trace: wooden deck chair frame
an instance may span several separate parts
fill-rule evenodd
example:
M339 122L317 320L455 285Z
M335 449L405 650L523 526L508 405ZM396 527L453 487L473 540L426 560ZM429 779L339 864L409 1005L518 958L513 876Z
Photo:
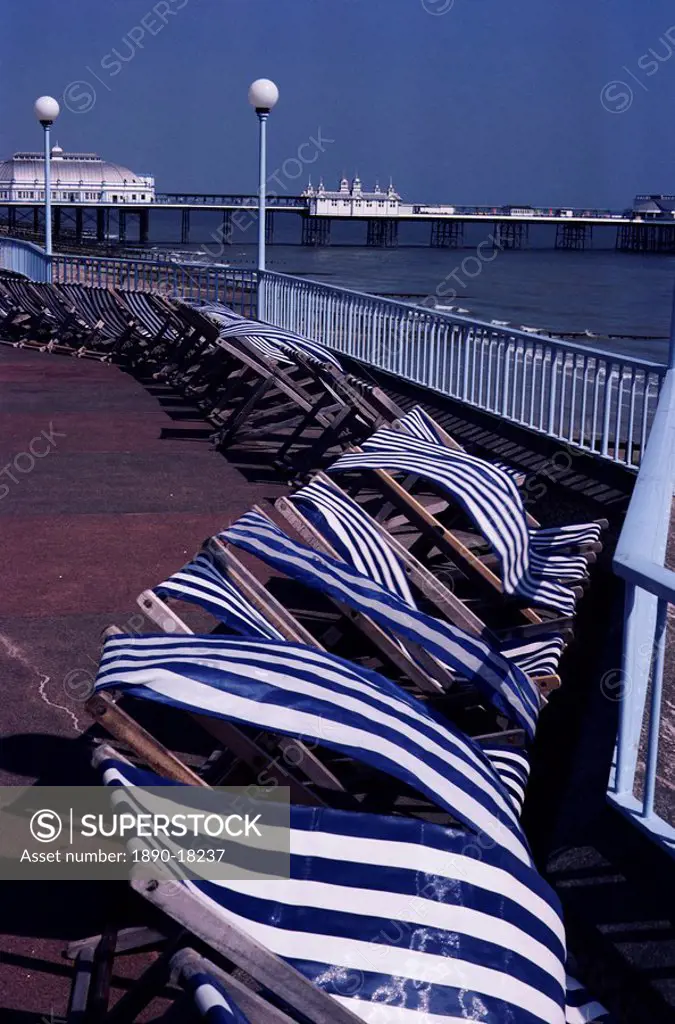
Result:
M227 574L242 593L288 641L323 649L318 641L269 593L240 561L231 549L213 538L205 544L218 567ZM338 779L304 743L291 737L279 737L276 744L289 763L300 766L307 782L328 790L344 791ZM218 720L217 739L225 743L229 750L256 771L264 765L267 772L270 756L268 751L234 724ZM166 633L189 635L193 632L171 606L151 590L146 590L138 597L137 602L146 617ZM291 785L292 775L281 766L275 777L280 785ZM206 720L207 716L192 715L200 725L215 735L212 724Z
M321 644L260 582L240 560L233 547L224 543L217 537L212 537L204 544L204 550L210 554L218 568L227 575L249 601L289 642L304 644L325 651ZM455 683L449 673L433 662L425 652L419 652L420 665L396 643L385 631L369 618L338 601L334 601L336 609L376 647L387 662L392 663L415 685L420 693L437 695L442 692L442 682L448 688ZM320 760L299 741L283 737L278 740L279 748L293 763L301 767L308 782L326 790L344 790L339 780ZM172 608L151 589L140 594L137 603L148 618L166 632L189 634L191 630ZM232 725L233 737L227 745L254 768L259 766L266 753ZM427 673L421 665L429 665L436 678ZM254 511L265 514L260 508L254 507ZM209 726L198 716L202 725Z
M119 931L110 925L102 934L70 945L66 953L76 964L68 1017L68 1023L124 1024L135 1019L137 1015L171 976L171 966L183 970L195 964L193 950L182 952L182 948L196 938L294 1011L299 1013L311 1024L359 1024L359 1019L329 995L316 987L293 967L254 939L244 930L192 895L186 888L172 881L134 880L130 883L133 891L145 899L167 919L167 929L132 928ZM168 942L168 948L112 1010L107 1012L114 953L150 948ZM232 978L215 965L209 965L215 968L217 978L234 997L246 997L248 1006L259 1010L270 1005L254 992L248 997L241 982ZM112 748L103 743L94 753L94 763L121 756ZM251 1024L284 1024L289 1019L275 1010L276 1015L252 1019Z
M88 336L81 338L74 348L73 355L79 358L90 358L105 362L112 361L134 337L135 325L126 308L120 305L112 288L108 287L97 289L105 292L113 304L120 306L119 313L128 320L125 327L120 330L120 325L107 323L93 304L90 294L94 289L86 285L71 283L58 293L63 297L68 296L74 304L76 312L86 326L89 332Z
M313 377L321 389L329 388L342 405L342 409L334 418L328 430L321 432L311 441L305 438L304 449L292 455L294 448L317 420L317 415L320 405L315 406L298 425L291 435L281 446L274 458L274 464L283 471L293 470L296 481L303 479L333 447L344 448L346 443L354 443L363 439L379 427L403 415L402 410L378 387L372 387L367 395L360 389L358 380L352 375L340 370L330 362L320 364L299 352L297 359Z
M438 579L412 554L374 518L369 517L373 525L401 562L408 578L448 621L466 631L498 646L500 641L478 616ZM276 500L275 507L279 513L294 529L303 541L317 550L335 557L339 557L317 528L309 521L288 497L282 496ZM559 674L532 677L544 698L562 684ZM312 478L332 487L339 493L346 494L332 479L321 471ZM542 626L537 625L532 628L538 632L542 632ZM529 627L521 627L531 635ZM406 641L406 646L411 650L411 645Z
M15 325L21 323L23 332L46 336L33 338L25 335L16 339L12 346L42 352L47 351L50 342L54 342L54 334L57 329L56 319L32 287L32 281L19 277L13 276L4 278L5 293L15 312L11 323ZM19 294L15 294L17 285Z
M385 510L392 507L397 508L428 542L465 570L467 575L481 584L486 592L492 591L504 595L503 583L490 566L485 564L455 533L444 525L388 471L380 469L357 471L362 485L356 488L351 484L345 488L348 493L358 492L368 487L366 480L377 481ZM517 607L518 613L528 622L535 624L546 623L552 628L557 621L561 625L561 618L548 618L533 607ZM570 588L577 598L583 595L583 590L579 586ZM362 450L352 445L348 450L357 454ZM373 490L372 482L369 489ZM562 622L570 621L564 618ZM418 477L412 476L413 481Z
M434 417L425 410L427 416L432 420L440 442L449 449L464 452L465 448L453 438L451 434L442 427ZM602 550L602 542L595 542L588 545L584 545L581 551L589 564L595 563L596 559L595 555ZM533 529L539 529L542 524L525 509L526 524ZM392 429L405 432L405 426L399 417L392 421L391 425ZM599 519L594 521L604 530L608 528L608 519Z

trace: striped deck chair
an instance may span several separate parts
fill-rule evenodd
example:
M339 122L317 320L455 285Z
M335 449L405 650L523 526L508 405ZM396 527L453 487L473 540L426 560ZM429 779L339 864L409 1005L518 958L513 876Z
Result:
M220 341L229 341L242 346L305 398L307 405L293 430L282 443L275 459L282 467L288 462L297 464L299 457L296 449L301 448L303 464L309 465L342 439L346 437L352 440L362 437L380 424L400 415L401 411L379 388L369 385L344 371L338 359L322 345L297 333L274 325L237 316L225 307L201 305L200 310L219 324ZM246 422L241 414L223 433L222 442L226 443ZM246 415L259 421L260 403L247 406ZM218 414L223 415L228 411L221 407Z
M541 703L537 685L520 669L482 639L411 607L402 599L347 563L332 558L292 539L259 511L248 512L219 537L226 542L249 552L290 577L324 593L367 615L383 628L425 650L452 672L477 687L495 709L523 729L532 739Z
M89 330L89 336L84 338L74 354L80 357L100 358L109 361L134 337L134 325L127 313L120 310L112 292L103 288L94 288L77 284L60 284L55 286L59 293L72 302L78 314ZM105 292L105 299L100 295Z
M530 530L530 543L532 554L540 556L540 562L545 561L542 557L556 550L565 550L571 553L584 549L586 561L595 561L592 555L602 547L600 540L601 533L608 525L607 520L555 528L544 528L527 512L526 516ZM465 450L420 406L416 406L393 424L395 429L403 428L410 434L419 439L441 444L456 450ZM518 486L518 478L521 474L505 464L495 460L492 464L510 476Z
M379 471L401 471L432 482L459 504L495 552L501 567L502 580L479 560L449 530L443 532L455 554L498 591L567 616L574 615L577 592L573 589L537 576L530 562L529 535L521 499L513 481L495 467L473 456L412 437L400 431L382 428L363 443L363 450L342 455L329 472L369 469Z
M22 310L5 286L6 282L12 278L2 273L0 277L0 334L2 334L1 342L18 347L20 341L28 330L31 318L29 314Z
M18 317L20 316L24 330L15 343L15 347L34 349L45 351L49 342L55 339L57 335L58 322L34 289L31 282L17 277L4 277L3 282L5 291L13 304Z
M208 550L202 552L191 562L152 592L144 592L137 601L147 616L164 628L167 609L157 607L157 598L172 597L198 604L234 632L249 637L284 638L323 649L321 643L298 622L245 568L228 547L217 538L211 538L206 544ZM410 651L387 634L368 617L336 601L341 616L346 615L350 625L360 630L385 658L385 672L392 666L399 671L423 692L438 693L443 681L452 686L452 679L441 665L431 662L416 650ZM424 666L431 667L435 676L429 675ZM330 625L330 634L335 634L335 625Z
M324 649L285 608L271 596L234 555L219 548L215 553L202 551L189 563L151 591L142 592L137 601L146 616L167 633L192 635L192 631L166 602L172 599L194 604L205 610L234 633L249 638L285 640ZM339 791L344 788L333 771L326 767L318 757L301 742L284 738L280 742L269 735L252 738L232 726L225 731L218 729L215 734L231 753L259 773L261 766L268 762L267 773L277 784L288 786L307 803L311 794L313 802L324 803L320 793L305 787ZM212 719L200 719L200 724L209 732Z
M368 776L357 784L375 790L380 801L402 813L413 813L409 802L400 803L399 796L411 790L426 800L434 814L455 822L507 850L516 860L530 864L531 854L510 797L494 766L478 745L446 719L381 675L322 651L287 642L234 640L212 636L119 636L106 639L95 687L97 692L117 691L126 696L163 703L184 711L205 715L313 742L348 758Z
M413 609L417 609L406 570L425 595L434 599L440 587L445 591L442 602L433 601L455 625L481 636L529 675L545 677L546 683L538 683L548 689L558 684L557 669L559 660L565 645L564 637L559 633L500 641L474 614L469 618L465 607L454 594L435 581L428 581L431 574L355 501L341 490L334 481L319 473L309 485L289 496L277 500L276 507L312 546L317 546L317 534L326 539L339 555L356 569L396 595Z
M443 444L454 449L464 450L434 419L423 407L417 405L401 416L397 420L392 426L396 429L402 427L414 437L434 443ZM513 479L518 487L524 482L525 475L522 471L498 460L491 460L493 465L499 468Z
M207 399L210 406L209 417L219 429L213 439L220 446L228 446L247 428L246 435L249 440L259 437L267 438L275 427L293 427L297 421L311 413L317 407L317 396L305 388L306 380L294 378L288 370L298 370L279 348L274 350L279 358L270 358L264 349L252 343L250 338L221 336L221 325L198 308L182 307L181 314L196 326L197 331L208 343L208 365L204 366L204 347L193 348L182 359L183 382L189 379L189 393ZM328 409L317 414L318 429L325 430L330 424ZM250 420L255 413L255 423L251 425Z
M55 319L57 326L58 340L53 340L48 347L49 351L55 351L69 354L89 336L90 332L86 324L78 314L74 303L60 293L50 284L33 283L33 290Z
M508 791L514 807L519 817L522 811L530 770L529 756L526 751L517 749L510 746L497 746L481 743L482 749L499 775L505 787Z
M566 1005L565 936L558 899L530 863L522 862L498 844L484 844L478 857L475 837L463 829L369 814L291 807L290 879L211 881L200 879L132 883L134 889L164 913L169 921L192 933L244 972L299 1019L328 1024L359 1020L374 1024L446 1024L469 1019L493 1022L564 1024ZM131 767L108 749L99 763L106 785L158 785L160 778ZM310 982L309 992L299 981Z

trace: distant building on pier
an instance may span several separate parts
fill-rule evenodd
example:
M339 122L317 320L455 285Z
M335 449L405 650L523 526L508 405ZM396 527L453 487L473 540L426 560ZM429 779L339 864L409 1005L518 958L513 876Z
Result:
M632 212L646 218L662 218L665 216L675 217L675 195L636 195Z
M401 197L396 191L392 181L385 192L377 183L373 191L364 191L358 174L351 183L345 176L340 182L339 189L334 191L326 189L322 179L316 188L310 181L302 196L308 200L310 216L347 217L366 217L370 218L399 216L401 208Z
M139 175L124 166L105 161L93 153L65 153L57 143L51 150L51 199L56 202L81 202L92 206L97 203L144 204L155 199L155 181L152 175ZM15 202L44 201L44 156L38 152L18 152L9 159L0 162L0 199Z

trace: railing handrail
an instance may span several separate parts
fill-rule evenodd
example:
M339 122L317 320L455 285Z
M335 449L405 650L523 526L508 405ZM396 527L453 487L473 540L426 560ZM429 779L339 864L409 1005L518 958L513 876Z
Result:
M268 278L316 287L341 295L347 295L395 309L402 309L409 313L438 317L464 327L471 326L490 332L506 334L511 338L521 339L526 342L558 347L576 354L593 355L612 362L630 363L650 372L661 373L666 369L666 364L648 360L628 354L621 354L607 350L578 344L563 338L551 337L508 327L503 327L472 317L467 317L446 311L367 293L330 284L305 277L300 277L267 270L261 272L262 279Z
M630 580L635 573L646 574L646 562L656 571L663 569L671 512L671 507L675 477L675 367L666 373L645 453L642 460L614 557L614 569L616 574ZM670 574L675 584L675 573ZM643 581L640 585L649 590ZM670 596L675 598L675 588Z
M28 249L46 260L48 258L44 249L35 243L24 239L17 239L7 236L0 236L0 244L10 244L21 248Z

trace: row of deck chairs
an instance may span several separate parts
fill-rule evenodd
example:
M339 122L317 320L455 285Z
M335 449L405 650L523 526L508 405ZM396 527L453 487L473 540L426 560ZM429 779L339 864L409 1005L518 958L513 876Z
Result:
M172 307L159 296L148 292L126 292L100 287L87 287L76 284L41 284L8 275L0 278L0 338L16 347L96 359L103 361L125 361L135 352L163 340L177 343L181 334L189 329L176 315Z
M292 804L290 879L136 881L133 889L165 914L164 952L150 973L116 1005L115 1019L131 1019L172 976L185 983L180 964L187 962L200 980L201 1003L239 1020L435 1024L463 1020L530 1022L609 1021L609 1014L566 974L564 928L557 898L535 869L520 819L529 771L527 748L535 733L542 698L536 672L556 668L561 646L539 630L525 636L530 676L484 627L473 633L419 607L433 592L436 612L457 611L458 598L376 519L338 485L344 457L277 505L275 518L256 508L209 541L190 563L139 598L139 605L162 633L131 637L112 633L106 641L90 711L144 768L104 744L94 757L106 785L127 786L168 783L201 786L230 780L233 764L248 769L250 780L289 787ZM199 774L140 727L130 712L154 702L199 722L221 745ZM244 552L311 592L310 608L325 598L335 609L331 620L302 618L259 582L239 553ZM554 551L597 545L600 527L590 524L559 532L566 541ZM472 735L462 724L467 700L480 704L493 732ZM174 602L213 616L217 631L195 634ZM158 940L157 933L107 936L109 953ZM438 426L419 409L400 422L397 438L422 416L429 429ZM93 940L70 952L92 957ZM361 476L388 471L347 465ZM439 464L451 449L437 441ZM349 630L371 645L366 655ZM445 497L461 501L446 485Z
M212 418L222 446L259 444L304 487L278 502L274 516L257 507L208 542L188 565L139 596L139 605L160 633L107 637L90 713L118 742L97 748L94 761L106 785L210 785L241 781L288 787L292 804L290 880L213 881L203 878L131 883L162 915L160 928L109 930L70 949L77 962L69 1019L104 1019L114 954L158 945L160 958L110 1013L110 1020L133 1020L169 981L209 1020L440 1024L458 1020L582 1022L610 1018L565 971L564 927L557 898L536 871L520 821L529 772L528 752L546 696L560 683L558 668L600 539L603 522L543 529L524 511L513 471L469 455L420 407L405 413L383 392L355 378L319 343L213 306L195 307L144 293L53 287L49 301L30 285L34 309L17 293L0 312L25 308L16 333L23 338L41 328L39 347L125 361L182 390ZM170 717L201 726L217 745L197 771L139 723L161 706ZM253 557L274 573L266 588L248 566ZM49 322L68 295L76 321ZM99 310L100 321L85 323L84 309ZM204 614L212 616L214 631L204 633Z

